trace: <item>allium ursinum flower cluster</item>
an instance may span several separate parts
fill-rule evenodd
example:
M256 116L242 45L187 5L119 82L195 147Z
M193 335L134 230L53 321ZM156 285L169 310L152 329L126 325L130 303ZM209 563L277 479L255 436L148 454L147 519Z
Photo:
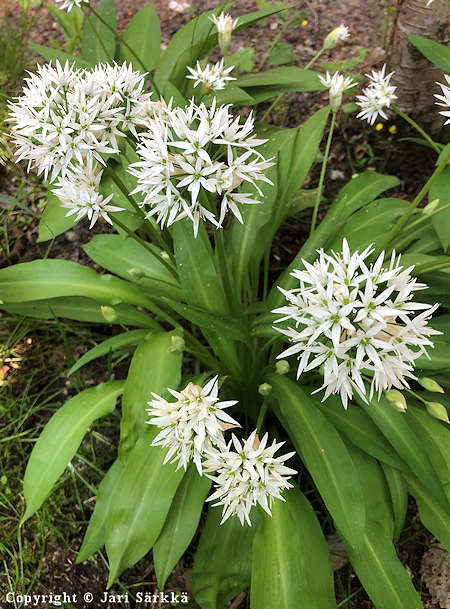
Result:
M368 87L363 90L363 95L358 95L356 103L361 109L356 118L366 119L371 124L373 125L379 114L384 119L388 118L383 109L389 108L391 103L398 97L394 93L396 87L388 84L394 72L385 75L386 68L385 64L382 69L366 75L371 81Z
M146 423L163 428L153 440L152 446L161 446L169 449L164 462L178 462L178 468L182 467L186 470L188 463L193 460L201 476L202 474L202 459L206 450L211 450L213 446L224 442L223 435L224 429L231 427L239 427L238 423L223 410L237 403L236 401L219 401L218 394L218 379L216 375L203 388L190 382L185 389L179 392L169 388L170 394L177 399L172 403L152 392L153 399L147 404L151 407L147 410L151 419Z
M295 452L276 457L274 455L285 442L277 443L273 441L272 445L267 446L268 434L266 433L260 442L255 429L246 441L242 443L232 433L232 439L229 444L208 451L208 457L204 463L205 472L214 482L214 493L208 497L207 501L217 501L214 506L223 505L221 524L233 515L237 515L242 525L246 522L251 526L250 515L251 508L259 504L270 516L270 510L274 499L283 499L280 492L293 486L288 480L296 471L284 465L284 462L293 456Z
M188 217L193 223L196 236L200 219L208 220L220 228L228 209L242 222L238 205L259 203L251 193L235 192L238 187L245 184L252 184L262 197L257 181L271 182L262 172L273 164L254 149L266 141L253 136L254 119L251 113L243 124L231 114L229 105L216 107L215 99L210 109L203 104L197 105L193 101L184 108L161 105L146 122L144 132L139 134L136 152L140 158L138 162L131 164L129 170L137 179L137 187L131 194L140 193L144 195L142 205L150 206L147 216L156 215L157 223L170 225L177 220ZM217 218L216 197L220 197L220 210Z
M222 12L218 17L215 15L210 16L209 18L215 25L217 29L218 35L218 39L219 45L223 53L226 54L229 48L231 42L231 38L233 30L237 27L238 23L238 19L234 19L228 14Z
M330 32L326 37L323 46L324 49L328 50L333 48L340 42L346 40L350 36L348 27L342 24Z
M88 158L104 164L102 156L119 152L117 138L125 135L128 130L136 135L135 125L140 125L147 112L147 107L150 102L150 94L144 91L145 76L135 71L125 63L121 66L99 65L93 71L75 69L66 62L63 68L57 60L54 66L50 64L38 67L37 73L27 78L23 94L10 104L13 139L18 148L16 154L17 160L28 159L28 168L36 166L39 174L43 174L45 179L55 180L58 175L64 176L68 169L83 165Z
M295 322L293 326L275 329L287 336L292 345L278 356L282 358L298 353L297 379L302 373L323 365L323 385L317 391L325 388L325 400L331 393L339 393L345 408L354 391L366 400L366 391L363 374L372 377L369 400L375 391L380 395L384 389L408 387L407 378L413 378L414 361L433 345L428 336L440 333L427 326L427 321L438 306L413 302L413 292L427 288L409 275L414 266L404 269L400 264L400 258L393 253L389 263L384 267L384 251L380 254L375 263L367 265L365 259L374 251L371 246L362 252L350 253L348 245L344 238L342 253L327 254L319 250L319 257L312 265L303 259L305 270L295 270L291 275L300 281L300 287L289 291L281 290L290 304L273 311L284 316L275 323L287 320Z
M57 0L58 3L62 5L60 7L62 10L67 9L68 14L69 13L73 7L81 7L85 0Z
M319 74L319 79L323 85L329 89L329 98L331 107L334 112L338 110L342 103L342 96L345 91L356 86L357 83L350 77L345 77L337 71L332 75L327 71L325 76Z
M228 76L233 69L234 65L227 68L224 67L224 60L223 58L215 64L207 64L203 69L198 61L195 69L188 66L187 68L190 73L186 78L194 80L194 88L201 83L207 89L213 91L224 89L228 81L236 80L234 77Z
M83 166L70 167L67 171L64 177L60 177L56 185L56 188L52 188L52 192L60 199L62 207L69 209L65 216L71 216L75 214L77 221L86 216L90 222L89 229L95 224L100 216L105 219L108 223L113 224L107 212L114 212L123 211L123 208L108 204L113 196L112 194L104 198L99 192L99 188L102 172L98 164L93 164L92 160L88 160Z
M442 90L443 95L434 94L434 97L441 101L435 103L440 106L446 108L446 110L438 112L443 116L448 118L444 123L444 125L450 124L450 87L440 83L435 82L440 86ZM444 75L444 76L449 86L450 84L450 75Z

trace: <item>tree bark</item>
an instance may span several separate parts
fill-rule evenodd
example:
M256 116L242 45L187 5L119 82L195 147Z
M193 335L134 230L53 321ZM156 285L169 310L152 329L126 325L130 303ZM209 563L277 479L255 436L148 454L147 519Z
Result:
M450 0L434 0L431 5L427 7L427 0L398 0L397 16L388 56L389 69L395 70L394 84L398 87L396 104L407 113L419 117L421 122L438 129L442 123L434 105L435 100L433 93L440 93L440 88L435 84L436 80L444 83L443 72L428 61L408 40L408 34L414 34L425 37L442 44L448 44L450 37Z

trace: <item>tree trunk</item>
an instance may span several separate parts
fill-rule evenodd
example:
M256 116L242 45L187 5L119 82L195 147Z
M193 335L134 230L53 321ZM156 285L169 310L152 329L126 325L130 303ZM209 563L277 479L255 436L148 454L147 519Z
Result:
M398 0L397 17L388 56L389 68L395 71L394 83L398 88L396 92L398 96L397 105L409 114L418 116L421 122L438 129L443 124L434 105L435 99L432 94L441 92L435 81L444 82L442 71L429 62L408 40L408 34L414 34L428 38L443 44L448 44L450 37L450 0L435 0L427 7L427 0Z

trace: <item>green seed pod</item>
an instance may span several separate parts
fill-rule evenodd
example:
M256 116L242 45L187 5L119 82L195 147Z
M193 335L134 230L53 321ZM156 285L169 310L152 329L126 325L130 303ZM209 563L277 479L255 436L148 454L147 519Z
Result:
M276 372L277 374L282 375L287 374L290 370L290 365L288 361L286 360L281 360L276 363Z
M263 397L266 397L271 393L272 387L271 385L267 383L264 383L260 385L259 384L258 391Z

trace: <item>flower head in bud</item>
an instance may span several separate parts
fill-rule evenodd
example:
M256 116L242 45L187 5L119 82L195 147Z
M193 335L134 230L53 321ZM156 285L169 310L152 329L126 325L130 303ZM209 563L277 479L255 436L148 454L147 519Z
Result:
M189 462L193 460L201 476L202 473L202 459L206 450L211 450L215 444L224 444L223 432L226 427L241 426L226 413L225 409L238 403L234 401L220 402L218 396L218 380L217 375L203 387L190 383L180 392L168 388L169 393L175 398L176 402L171 402L152 392L153 399L147 404L151 407L147 409L150 419L147 423L162 428L153 441L151 446L161 446L169 448L164 462L178 462L177 469L181 467L186 469Z
M435 402L426 402L425 405L427 410L429 414L438 419L447 423L450 422L448 415L447 409L441 403Z
M208 475L214 482L214 492L206 501L217 501L214 506L223 505L221 524L233 515L237 515L242 525L246 522L251 526L250 515L251 508L258 504L270 515L270 509L275 498L283 500L280 492L293 486L288 480L296 471L283 464L296 453L292 452L278 457L273 456L285 442L278 443L274 440L271 446L267 446L268 440L266 433L260 442L255 429L245 442L241 443L233 433L230 443L207 452L208 457L204 462L205 471L215 475Z
M442 89L442 95L433 95L440 101L435 103L440 106L446 108L445 110L438 112L443 116L448 118L444 123L444 125L450 124L450 87L440 83L436 82ZM444 75L448 85L450 85L450 75Z
M434 379L426 377L422 377L417 379L419 384L428 391L440 393L445 393L444 390Z
M179 336L172 336L171 339L171 346L169 347L169 351L173 353L183 353L183 352L185 348L185 342L183 338Z
M298 353L297 379L303 373L323 366L323 385L318 390L325 389L324 400L332 393L339 393L345 408L355 392L365 400L367 394L362 374L371 377L370 397L392 388L409 387L407 379L414 378L414 361L434 345L429 337L440 333L427 326L427 321L438 307L414 301L414 292L427 288L410 275L413 266L405 269L400 264L400 257L393 252L390 261L384 261L385 253L381 253L375 262L369 265L365 260L374 252L371 245L362 252L351 252L344 238L342 252L327 254L320 249L318 259L312 264L303 259L304 270L295 270L292 274L299 282L299 288L288 291L281 289L289 304L274 311L283 315L276 323L288 321L293 323L287 327L277 327L278 331L288 337L292 345L277 357L281 358Z
M394 409L401 412L406 412L407 408L407 404L405 399L402 393L397 390L390 390L385 393L386 397Z
M276 373L280 375L284 375L288 373L290 370L290 365L288 361L286 360L280 360L276 362Z
M258 386L258 391L263 397L267 397L270 394L272 390L272 386L268 383L263 383Z
M327 71L325 76L319 75L319 79L325 87L329 89L329 98L332 111L335 112L339 109L342 103L342 96L345 91L356 86L357 83L353 81L353 79L349 77L344 77L341 73L337 72L332 75Z
M215 15L210 16L210 20L215 24L218 32L219 45L223 53L226 54L230 45L232 32L237 27L238 23L238 19L233 19L229 14L225 13L221 13L218 17Z
M325 39L323 46L324 49L328 50L333 48L340 42L346 40L350 36L348 27L342 24L330 32Z
M113 307L107 306L101 306L101 311L103 316L106 321L110 323L114 323L117 319L118 316L116 311Z

